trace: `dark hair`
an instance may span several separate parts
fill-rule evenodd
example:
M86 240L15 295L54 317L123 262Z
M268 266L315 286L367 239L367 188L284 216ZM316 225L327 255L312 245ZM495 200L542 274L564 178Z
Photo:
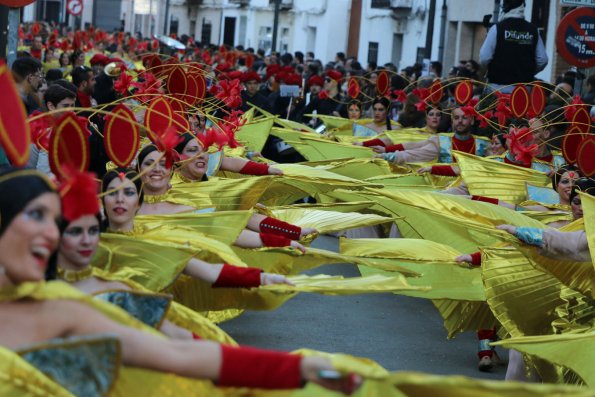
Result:
M508 149L506 142L506 138L504 133L498 133L493 135L495 135L495 136L499 141L502 146L506 149Z
M42 67L41 62L35 58L27 56L28 57L17 58L13 63L11 69L14 76L19 78L16 81L20 82L26 79L27 76L34 74L40 71Z
M48 83L48 85L58 80L63 78L63 72L59 69L51 69L46 72L46 80Z
M54 84L49 86L44 95L44 103L51 103L55 106L57 106L59 102L67 98L75 99L76 97L75 93L57 84Z
M360 100L356 99L353 99L349 101L347 108L348 109L352 106L354 105L358 107L360 110L361 112L362 108L362 104Z
M139 197L138 204L141 205L144 200L144 195L142 187L142 181L140 177L138 172L132 169L117 167L117 168L107 171L104 176L102 180L101 189L101 193L105 193L108 189L109 184L115 179L120 177L120 174L123 174L125 178L131 180L134 184L137 190ZM105 214L105 215L107 219L107 214ZM104 200L102 197L102 201Z
M144 147L143 147L137 156L136 166L136 170L139 174L141 171L141 167L142 163L144 160L149 154L158 150L156 146L152 144L150 144Z
M174 148L178 154L181 154L188 143L194 139L197 139L194 135L188 132L184 133L180 135L181 140L179 144ZM140 153L139 156L140 158ZM140 168L140 163L139 166Z
M77 66L79 67L75 67L71 73L72 79L72 83L78 88L84 82L89 80L93 71L92 69L86 66Z
M341 52L337 52L336 57L340 59L338 60L344 61L345 59L345 53Z
M591 178L584 177L577 180L574 184L571 192L569 198L571 202L578 193L581 192L588 194L595 197L595 180Z
M594 88L595 90L595 74L590 74L592 75L588 76L586 83L591 86L592 91Z
M390 118L390 114L391 102L388 98L384 97L377 97L373 100L372 104L372 108L375 104L381 104L385 107L386 111L386 129L391 131L392 127Z
M560 180L562 177L562 175L568 172L575 172L580 175L581 175L580 171L577 166L571 165L565 165L555 170L552 176L552 186L553 190L557 191L557 185L559 184Z
M26 207L28 203L45 193L56 193L55 189L44 175L32 169L22 169L9 166L5 166L0 169L0 236L4 233L11 223L14 218Z
M75 50L70 56L70 64L74 66L76 60L82 53L83 55L83 51L79 50Z
M53 82L52 85L58 85L74 93L76 97L77 90L77 87L72 83L65 79L60 79Z
M502 4L502 8L504 12L508 12L513 9L520 7L521 5L525 5L525 1L523 0L504 0Z
M431 67L436 71L437 77L441 77L443 68L442 63L438 61L433 61L431 62L430 63Z

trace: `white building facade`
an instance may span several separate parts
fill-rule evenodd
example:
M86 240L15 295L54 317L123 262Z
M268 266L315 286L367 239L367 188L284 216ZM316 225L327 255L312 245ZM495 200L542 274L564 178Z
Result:
M461 60L479 59L479 50L487 32L482 23L484 15L494 13L494 0L280 0L279 24L276 50L281 52L310 51L323 62L332 61L338 51L356 57L363 66L372 60L379 65L393 63L399 70L427 58L442 61L445 72ZM226 44L248 48L272 50L274 11L274 0L81 0L85 9L79 18L66 17L66 0L39 0L23 10L23 21L53 18L77 28L83 28L89 24L140 32L143 37L173 33L192 36L201 43ZM568 66L556 55L555 42L556 28L563 12L559 0L526 0L526 17L540 28L550 59L549 66L537 77L551 81L556 72ZM431 43L431 54L428 58L425 49L428 29L431 24L433 28ZM432 23L428 23L432 7L434 12ZM354 21L359 21L359 26L354 30Z

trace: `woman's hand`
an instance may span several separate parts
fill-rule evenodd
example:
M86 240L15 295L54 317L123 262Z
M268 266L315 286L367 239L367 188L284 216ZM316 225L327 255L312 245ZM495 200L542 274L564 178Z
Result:
M358 146L363 146L363 142L353 142L353 145Z
M291 241L291 242L290 246L299 250L303 253L305 254L307 250L302 244L296 241Z
M269 175L283 175L283 171L280 169L273 167L269 167L268 172Z
M458 263L472 263L472 259L470 254L464 254L455 258L455 261Z
M261 273L261 285L286 284L292 286L296 286L284 276L279 274L269 273L263 273L265 272Z
M504 224L496 226L497 229L506 231L507 232L512 235L516 236L516 227L512 225L507 224Z
M307 381L313 382L327 389L341 392L349 395L356 391L362 384L362 379L360 376L353 374L344 375L340 376L336 379L331 379L320 376L322 371L329 371L332 373L336 371L329 360L321 357L310 356L302 358L301 369L302 378Z
M430 166L426 166L418 169L417 174L420 174L431 173L432 167Z
M312 234L316 234L319 232L316 230L318 229L305 227L301 229L300 238Z
M377 153L386 153L386 148L383 146L372 146L373 151Z

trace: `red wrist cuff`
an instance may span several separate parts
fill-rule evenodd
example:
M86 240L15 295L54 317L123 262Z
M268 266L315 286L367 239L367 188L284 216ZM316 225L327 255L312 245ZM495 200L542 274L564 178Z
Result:
M270 217L265 217L259 225L259 228L262 233L272 234L285 237L294 240L299 240L302 231L301 227L293 225L283 221Z
M404 151L405 149L403 145L404 144L398 144L394 145L390 145L386 146L386 150L387 154L389 152Z
M478 251L470 255L472 260L471 259L471 264L474 266L481 266L481 252Z
M247 347L233 347L221 345L222 363L219 378L218 385L222 386L277 389L288 389L299 388L302 383L301 372L300 368L302 356L279 352L258 349Z
M484 202L493 204L498 205L499 201L498 199L482 196L477 196L473 195L471 198L471 200Z
M366 141L363 142L363 146L367 147L376 146L381 146L385 147L386 145L381 139L375 138L377 139L374 139Z
M263 270L257 268L245 267L240 267L224 264L220 274L216 281L212 285L213 288L246 288L259 287L261 284L261 280L260 276Z
M448 165L433 165L431 169L431 174L435 175L446 176L457 176L454 171L452 167Z
M285 237L267 233L260 233L259 235L262 241L264 246L269 247L286 247L291 245L291 240Z
M193 332L192 333L192 339L195 340L202 340L202 338L197 334Z
M239 172L240 174L255 175L268 175L269 165L264 163L259 163L251 161L248 161Z

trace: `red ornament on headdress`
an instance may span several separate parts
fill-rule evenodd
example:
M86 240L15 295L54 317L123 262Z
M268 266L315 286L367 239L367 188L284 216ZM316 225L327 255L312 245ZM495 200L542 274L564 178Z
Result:
M63 216L67 221L71 222L85 215L95 215L101 211L97 194L99 189L99 184L95 178L95 174L87 172L81 172L74 167L68 164L63 167L64 172L62 182L59 187L59 192L62 200Z
M538 145L533 143L533 133L528 127L518 128L511 127L509 134L505 135L510 153L514 156L515 160L523 164L531 164L533 158L537 153Z

